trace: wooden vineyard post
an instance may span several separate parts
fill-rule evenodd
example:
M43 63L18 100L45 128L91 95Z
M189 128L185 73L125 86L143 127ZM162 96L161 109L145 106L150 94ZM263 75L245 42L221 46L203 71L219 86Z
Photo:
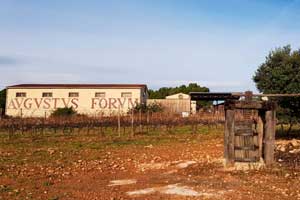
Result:
M141 134L142 130L142 111L140 108L139 113L139 131Z
M131 118L131 134L133 138L134 135L134 111L132 107Z
M121 137L121 126L120 113L120 106L118 106L118 136Z
M265 126L264 147L264 155L265 163L268 167L268 165L272 165L274 162L274 156L275 138L275 133L276 119L276 115L275 110L269 110L265 112L265 118L266 122Z
M232 109L227 109L225 112L226 119L225 122L224 141L224 149L225 165L228 167L233 165L234 163L234 115L235 111Z
M149 110L147 110L147 134L149 131L149 120L150 122L149 117Z

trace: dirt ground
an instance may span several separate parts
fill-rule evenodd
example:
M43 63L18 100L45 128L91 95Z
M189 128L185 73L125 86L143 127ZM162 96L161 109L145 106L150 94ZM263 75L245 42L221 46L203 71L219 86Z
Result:
M239 199L247 200L258 199L300 199L300 169L298 165L300 154L292 149L289 141L278 141L276 157L277 163L274 167L260 170L242 171L228 171L223 168L223 144L222 131L213 130L216 134L174 134L155 136L137 136L133 139L121 139L117 140L100 138L96 135L58 136L48 136L42 139L22 138L17 138L13 141L2 138L0 145L0 199L47 199L51 200L70 199L106 199L110 200L125 199Z

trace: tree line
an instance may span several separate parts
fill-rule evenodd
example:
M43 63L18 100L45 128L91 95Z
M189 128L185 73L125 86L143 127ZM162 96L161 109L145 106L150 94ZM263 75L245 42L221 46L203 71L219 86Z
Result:
M189 94L189 92L208 92L210 91L209 88L201 86L196 83L190 83L187 85L183 85L176 87L164 87L157 89L159 90L154 90L150 89L149 92L149 98L152 99L163 99L167 96L179 93L182 93Z
M151 90L151 89L147 92L149 92L149 98L152 99L165 99L166 97L167 96L179 93L189 94L191 92L208 92L211 90L207 87L198 85L197 83L190 83L187 85L183 85L175 87L164 87L160 88L157 90ZM197 101L197 107L206 107L212 105L212 102L206 101Z

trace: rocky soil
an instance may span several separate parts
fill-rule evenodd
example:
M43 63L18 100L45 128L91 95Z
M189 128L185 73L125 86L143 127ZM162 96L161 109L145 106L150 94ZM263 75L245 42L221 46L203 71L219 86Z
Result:
M242 171L225 171L222 164L223 148L222 135L213 136L198 134L200 135L177 136L165 143L158 143L152 140L145 144L133 144L116 146L106 146L100 149L91 144L93 138L86 136L89 145L84 146L75 151L74 147L67 149L70 142L74 143L74 139L68 139L61 146L59 142L52 144L35 144L31 148L19 147L12 148L0 146L0 154L2 163L0 163L0 199L49 199L53 200L66 199L102 199L106 200L137 199L230 199L252 200L285 199L300 199L300 144L300 140L277 141L276 150L276 157L277 163L274 167L260 170Z
M276 141L276 157L278 162L280 166L286 166L296 168L298 169L300 166L300 140L293 139L291 140L280 140Z

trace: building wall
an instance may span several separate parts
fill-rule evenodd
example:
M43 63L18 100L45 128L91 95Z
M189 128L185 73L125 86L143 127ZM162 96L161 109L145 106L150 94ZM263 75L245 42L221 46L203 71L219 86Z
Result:
M150 100L148 100L149 104L151 102L156 102L161 104L168 112L183 113L189 113L193 114L196 113L196 103L197 102L189 100L191 99L189 95L187 94L181 93L177 93L177 94L166 96L166 99L154 100L156 99Z
M190 113L191 111L191 103L190 99L148 99L147 101L147 105L155 103L161 104L160 105L165 109L163 110L169 112L174 113L179 113L186 112Z
M197 110L197 102L195 101L191 101L191 114L196 114Z
M7 91L6 115L12 116L33 117L48 117L56 108L73 107L78 113L90 115L107 115L116 114L120 111L124 115L127 111L138 103L146 103L147 91L143 88L106 88L97 89L79 88L65 88L67 89L59 88L52 89L34 88L8 88ZM132 97L122 97L121 92L132 92ZM16 97L16 92L25 92L27 97ZM80 97L69 97L69 92L78 92ZM43 92L52 92L52 97L42 97ZM106 97L95 97L95 92L99 93L104 92Z
M190 96L187 94L181 93L177 93L177 94L166 96L166 99L190 99Z

